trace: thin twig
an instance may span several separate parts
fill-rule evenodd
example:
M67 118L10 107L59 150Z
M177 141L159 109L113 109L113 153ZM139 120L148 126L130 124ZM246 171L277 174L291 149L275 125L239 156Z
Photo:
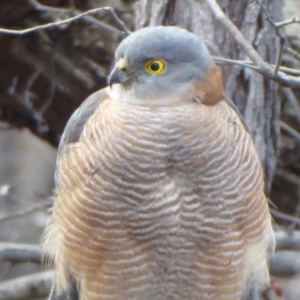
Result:
M8 214L0 218L0 223L13 219L25 216L32 213L40 210L46 208L50 207L53 205L53 201L52 199L48 199L48 200L41 203L39 203L35 205L33 205L27 208L14 213Z
M236 60L220 57L214 57L215 62L220 65L226 64L230 64L237 65L251 69L259 73L261 72L261 68L257 66L253 65L253 62L248 60ZM280 67L279 70L288 74L296 76L300 75L300 70L297 70L285 67ZM271 63L269 66L274 69L275 67L275 65L271 65Z
M229 64L236 65L251 69L258 72L260 68L254 65L253 66L253 62L248 60L236 60L220 57L214 57L215 62L220 65Z
M255 65L260 66L264 64L264 61L240 31L230 20L224 13L221 9L220 7L215 0L205 0L209 7L215 18L224 25L227 30L235 39L238 43L244 50L250 58L254 63Z
M289 54L298 60L299 62L300 60L300 54L296 51L293 49L289 47L286 47L284 48L286 52L287 53Z
M74 2L71 6L71 8L61 8L53 7L41 4L35 0L26 0L31 3L35 9L49 12L53 13L68 14L72 13L77 15L81 13L81 12L75 9L74 8ZM117 34L122 34L122 31L119 30L114 27L110 26L110 25L98 20L93 17L89 16L85 16L83 19L101 28ZM128 30L124 23L124 27L120 27L126 32Z
M57 47L57 43L54 47L54 50L50 60L50 64L51 70L50 69L51 74L50 81L50 87L49 92L46 98L43 102L41 106L41 107L36 110L38 114L43 115L48 109L51 105L53 100L56 89L55 78L56 73L55 66L55 58Z
M300 218L299 218L285 214L276 210L271 208L270 210L272 215L273 216L285 221L294 222L298 225L300 225Z
M276 25L278 28L292 24L296 23L300 23L300 18L298 17L294 17L294 18L280 22L277 22Z
M292 107L293 116L295 116L300 124L300 105L295 95L293 90L290 88L282 88L281 91L283 94L283 99L286 99L288 103L289 102Z
M110 7L110 11L113 17L115 22L123 29L126 36L129 36L131 33L128 29L123 21L118 17L116 13L112 7Z
M49 12L62 13L73 11L73 8L69 9L61 8L54 7L41 4L38 1L34 0L27 0L35 9L40 10L44 10Z
M300 76L295 77L284 73L280 70L275 76L274 70L271 66L264 61L252 46L249 42L238 29L224 13L219 6L215 0L205 0L211 11L213 16L223 25L231 36L245 52L247 54L254 64L254 65L258 67L255 71L266 77L271 79L285 86L292 87L300 87Z
M279 70L291 75L296 76L298 76L300 74L300 70L293 69L286 67L281 67L283 66L279 67Z
M33 94L30 90L33 84L40 72L39 70L35 71L32 76L30 76L25 86L25 87L24 91L20 94L16 92L16 85L17 87L18 78L16 77L13 78L12 83L8 90L8 94L16 100L26 109L31 113L32 118L35 122L36 126L36 132L40 133L41 134L46 132L50 129L49 128L42 115L40 111L35 109L32 104L31 98Z
M21 30L17 30L0 28L0 33L9 34L19 35L23 35L32 32L44 29L47 29L60 26L66 24L68 24L86 16L100 12L100 11L105 12L110 12L113 16L115 20L122 28L126 34L130 34L130 32L125 25L116 15L113 8L111 7L102 7L100 8L92 9L82 13L80 13L74 16L61 21L58 21L36 26L29 28Z
M31 89L34 83L40 74L40 70L35 70L32 74L28 79L25 86L23 96L21 100L25 102L28 107L32 108L32 102L30 98L31 98L32 94Z
M281 32L280 27L278 27L276 23L271 18L267 9L263 4L261 0L256 0L258 4L259 4L263 11L266 16L266 19L273 28L280 41L280 45L279 52L277 58L275 67L274 72L274 76L276 76L278 72L280 66L282 62L282 60L283 52L286 41L286 36Z
M280 121L280 128L287 132L288 133L292 136L299 142L300 142L300 133L298 132L287 124L282 121Z
M43 29L47 29L60 26L61 25L68 24L85 16L91 14L95 13L108 8L96 8L77 15L67 19L60 21L53 22L42 25L32 27L27 29L19 30L8 29L0 28L0 33L8 34L23 35L32 32L37 31Z

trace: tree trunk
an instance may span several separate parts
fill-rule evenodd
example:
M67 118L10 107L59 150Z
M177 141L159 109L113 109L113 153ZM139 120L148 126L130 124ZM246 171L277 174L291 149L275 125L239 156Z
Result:
M278 85L253 71L239 66L227 65L221 68L226 95L233 100L243 115L246 124L253 138L266 175L266 188L268 192L274 175L279 148L280 135L279 126L280 103L278 99ZM209 8L204 0L166 0L162 1L146 0L141 0L137 4L135 28L138 29L146 26L165 25L175 25L186 28L205 40L213 55L233 59L244 60L248 58L222 25L214 20ZM279 47L279 42L274 30L266 20L266 16L262 11L259 5L247 0L233 1L219 0L218 3L226 14L254 47L265 61L275 65ZM283 16L282 0L266 0L265 4L273 21L281 21Z

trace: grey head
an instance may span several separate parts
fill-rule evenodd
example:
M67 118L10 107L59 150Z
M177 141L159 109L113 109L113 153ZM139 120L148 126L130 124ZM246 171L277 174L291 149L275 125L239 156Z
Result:
M199 80L204 79L207 72L215 65L204 43L196 35L178 27L170 27L159 26L157 27L148 27L135 32L130 35L120 43L115 54L115 67L111 73L108 81L111 88L114 89L115 84L119 84L122 87L118 91L123 94L130 91L131 97L135 97L141 99L149 99L168 98L183 94L194 86Z

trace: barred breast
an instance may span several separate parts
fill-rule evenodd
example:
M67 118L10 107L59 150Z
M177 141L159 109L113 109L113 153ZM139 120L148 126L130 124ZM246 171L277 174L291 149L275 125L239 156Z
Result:
M58 182L52 224L52 229L58 288L67 288L68 272L79 281L82 300L159 300L216 299L239 300L246 291L248 283L257 281L261 288L269 282L266 258L268 248L273 239L270 217L264 192L262 169L251 138L232 109L223 102L210 106L190 102L174 105L154 107L122 103L106 99L86 123L80 140L76 143L68 145L59 163Z

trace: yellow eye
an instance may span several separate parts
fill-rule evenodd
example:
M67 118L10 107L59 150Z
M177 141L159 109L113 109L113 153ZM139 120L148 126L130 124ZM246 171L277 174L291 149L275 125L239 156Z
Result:
M154 59L147 62L147 64L145 66L146 72L147 70L150 74L157 75L162 74L165 70L166 69L166 65L164 61L160 59Z

